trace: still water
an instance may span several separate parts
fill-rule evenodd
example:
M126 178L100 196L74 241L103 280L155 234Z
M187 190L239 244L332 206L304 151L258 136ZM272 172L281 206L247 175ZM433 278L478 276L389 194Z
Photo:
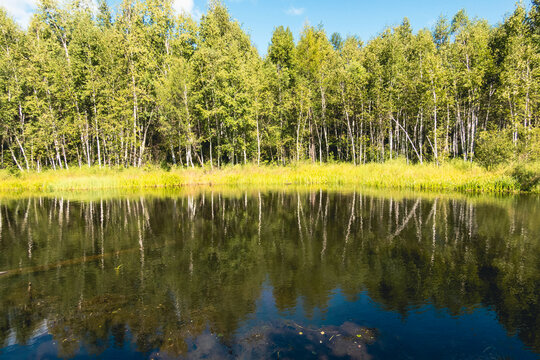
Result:
M107 196L10 199L0 199L0 359L101 358L105 359L150 358L159 359L180 358L449 359L537 359L540 353L540 197L477 198L393 193L302 191L206 191L190 194Z

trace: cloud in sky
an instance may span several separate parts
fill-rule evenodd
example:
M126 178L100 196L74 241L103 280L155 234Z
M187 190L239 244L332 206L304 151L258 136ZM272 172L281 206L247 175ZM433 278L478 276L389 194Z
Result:
M30 19L36 8L36 0L1 0L1 5L7 10L8 14L14 18L19 24L25 27L29 24ZM194 0L173 0L173 7L178 13L183 12L190 14L194 13ZM93 9L97 9L97 1L91 0L90 3Z
M2 0L2 6L7 10L8 14L14 18L18 23L24 26L28 25L31 16L36 8L36 4L34 0Z
M287 9L285 13L288 15L297 16L301 15L304 13L305 9L303 8L296 8L293 6L292 6L288 9Z
M173 6L176 11L180 13L180 12L184 12L190 14L192 13L194 6L194 0L174 0Z

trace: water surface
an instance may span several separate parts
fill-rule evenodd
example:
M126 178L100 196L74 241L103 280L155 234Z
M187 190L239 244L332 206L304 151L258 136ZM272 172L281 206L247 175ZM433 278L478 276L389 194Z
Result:
M74 198L29 198L0 201L0 357L8 359L31 358L220 358L498 359L502 358L537 359L540 352L540 199L536 197L479 198L390 193L303 191L213 191L209 188L199 193L139 196Z

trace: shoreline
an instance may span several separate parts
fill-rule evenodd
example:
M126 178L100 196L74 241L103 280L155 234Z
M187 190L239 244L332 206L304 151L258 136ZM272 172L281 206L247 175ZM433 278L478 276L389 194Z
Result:
M156 166L148 166L141 168L75 168L67 170L49 170L39 173L30 171L12 174L7 171L0 171L0 194L21 194L25 193L42 194L65 192L104 190L120 190L169 189L191 187L273 187L308 186L340 188L345 187L358 187L378 189L424 191L431 192L485 194L503 194L540 193L540 184L525 192L521 190L519 181L510 175L509 170L488 171L476 165L462 162L451 162L440 165L426 164L407 165L403 161L395 160L384 163L371 163L363 165L354 165L345 163L321 164L309 164L303 163L284 166L266 165L240 165L218 168L179 168L163 169Z

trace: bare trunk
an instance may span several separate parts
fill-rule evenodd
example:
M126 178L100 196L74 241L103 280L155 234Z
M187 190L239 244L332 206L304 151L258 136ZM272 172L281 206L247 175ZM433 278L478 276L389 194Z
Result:
M13 159L16 165L21 172L24 171L20 164L19 163L17 159L11 146L9 146L9 149Z

